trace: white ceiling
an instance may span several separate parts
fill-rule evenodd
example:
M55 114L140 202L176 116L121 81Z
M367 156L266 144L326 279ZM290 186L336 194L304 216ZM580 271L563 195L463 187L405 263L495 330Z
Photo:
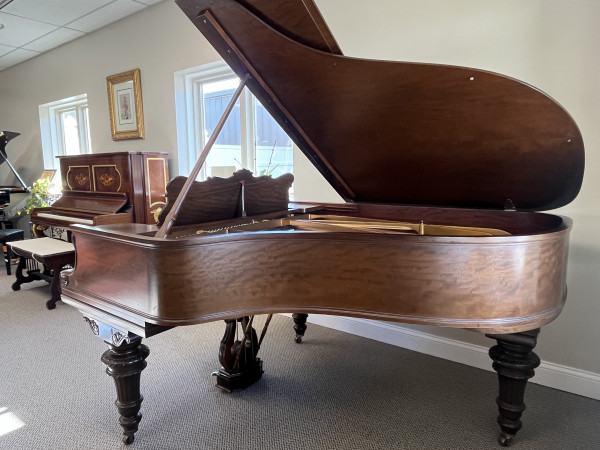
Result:
M83 36L163 0L0 0L0 71L41 54L56 47Z

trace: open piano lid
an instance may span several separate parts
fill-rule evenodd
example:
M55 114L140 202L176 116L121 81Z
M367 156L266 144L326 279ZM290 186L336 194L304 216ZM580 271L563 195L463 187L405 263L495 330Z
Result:
M568 113L552 99L532 86L504 76L476 69L439 65L367 60L343 56L312 0L176 0L181 8L241 79L248 71L252 77L247 85L341 196L347 201L478 208L503 208L508 204L520 210L548 210L568 204L576 197L581 186L584 167L584 146L578 127Z

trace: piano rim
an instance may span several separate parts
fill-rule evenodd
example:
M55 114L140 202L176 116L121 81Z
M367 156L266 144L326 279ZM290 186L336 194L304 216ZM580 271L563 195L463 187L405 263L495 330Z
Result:
M470 320L464 319L460 321L444 319L437 317L390 315L352 310L344 311L340 309L316 308L308 308L283 306L279 308L250 308L218 314L205 315L193 320L188 319L174 320L154 320L149 316L91 293L71 296L62 294L61 298L63 302L72 306L80 311L84 316L92 318L117 329L132 333L144 337L148 337L178 326L199 325L216 321L235 319L245 316L276 314L290 314L295 313L328 315L359 319L407 324L463 329L484 334L505 334L525 332L542 327L556 319L561 313L566 302L567 290L562 294L562 301L554 307L536 314L506 319L489 319L484 322L476 319Z
M532 314L518 315L511 317L477 319L455 318L447 319L441 316L424 316L383 313L356 309L320 306L304 307L300 304L293 306L273 303L267 307L250 307L222 312L183 317L168 317L150 314L127 305L126 301L118 302L89 291L80 286L73 292L68 284L63 287L63 299L77 307L85 304L97 311L107 313L109 322L126 320L138 333L141 327L163 326L168 327L197 324L218 320L229 319L251 314L285 313L327 314L408 323L470 329L486 333L509 333L525 331L545 325L558 317L566 300L566 277L563 273L564 280L559 280L564 289L555 295L550 307ZM397 244L406 238L412 244L453 246L457 245L518 246L536 242L543 246L545 241L552 241L546 245L553 245L557 242L568 250L568 238L571 228L570 219L564 218L562 226L549 232L529 235L458 237L411 235L360 234L359 240L356 233L283 232L277 231L254 233L240 233L184 239L172 240L116 232L110 227L95 227L76 225L72 227L76 248L78 236L90 236L94 238L148 250L184 250L190 247L225 245L258 240L280 241L284 245L288 239L322 241L325 234L328 242L379 243L392 242ZM77 274L77 257L74 268L67 272L63 272L64 279ZM566 266L566 260L559 262L560 267Z

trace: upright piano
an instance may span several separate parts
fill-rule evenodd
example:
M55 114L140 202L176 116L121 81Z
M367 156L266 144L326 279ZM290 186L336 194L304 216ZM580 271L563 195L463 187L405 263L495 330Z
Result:
M514 79L477 69L428 64L365 60L343 56L312 0L177 0L178 5L292 138L346 202L342 204L287 204L285 196L292 178L270 180L245 173L198 183L186 178L173 180L168 187L167 204L156 226L133 224L71 227L78 259L75 268L62 272L62 300L80 310L95 333L110 345L102 358L117 387L117 404L125 443L132 442L141 418L140 378L149 349L140 341L175 327L224 319L227 331L220 344L217 386L227 390L240 389L260 379L262 362L256 353L262 343L253 327L254 314L293 313L300 324L311 313L468 329L483 333L497 341L489 352L499 379L498 418L501 445L509 445L520 428L525 386L540 361L533 351L540 328L560 315L567 295L566 274L571 219L541 212L568 204L579 193L584 169L584 145L576 123L558 103L537 89ZM235 338L236 325L241 324L240 340Z
M159 213L165 205L165 195L168 178L168 159L166 153L152 152L117 152L113 153L100 153L58 157L59 161L62 187L62 196L49 207L34 209L30 215L35 235L41 236L46 228L55 227L64 229L74 224L98 225L116 223L156 223Z

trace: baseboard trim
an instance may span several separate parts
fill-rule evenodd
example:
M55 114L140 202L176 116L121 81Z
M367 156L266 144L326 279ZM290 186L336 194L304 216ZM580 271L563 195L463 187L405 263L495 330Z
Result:
M383 322L338 316L310 315L308 322L408 349L489 371L493 371L488 353L489 348L441 337ZM600 400L600 374L595 373L557 364L542 361L541 365L536 370L536 376L530 382L594 399Z

